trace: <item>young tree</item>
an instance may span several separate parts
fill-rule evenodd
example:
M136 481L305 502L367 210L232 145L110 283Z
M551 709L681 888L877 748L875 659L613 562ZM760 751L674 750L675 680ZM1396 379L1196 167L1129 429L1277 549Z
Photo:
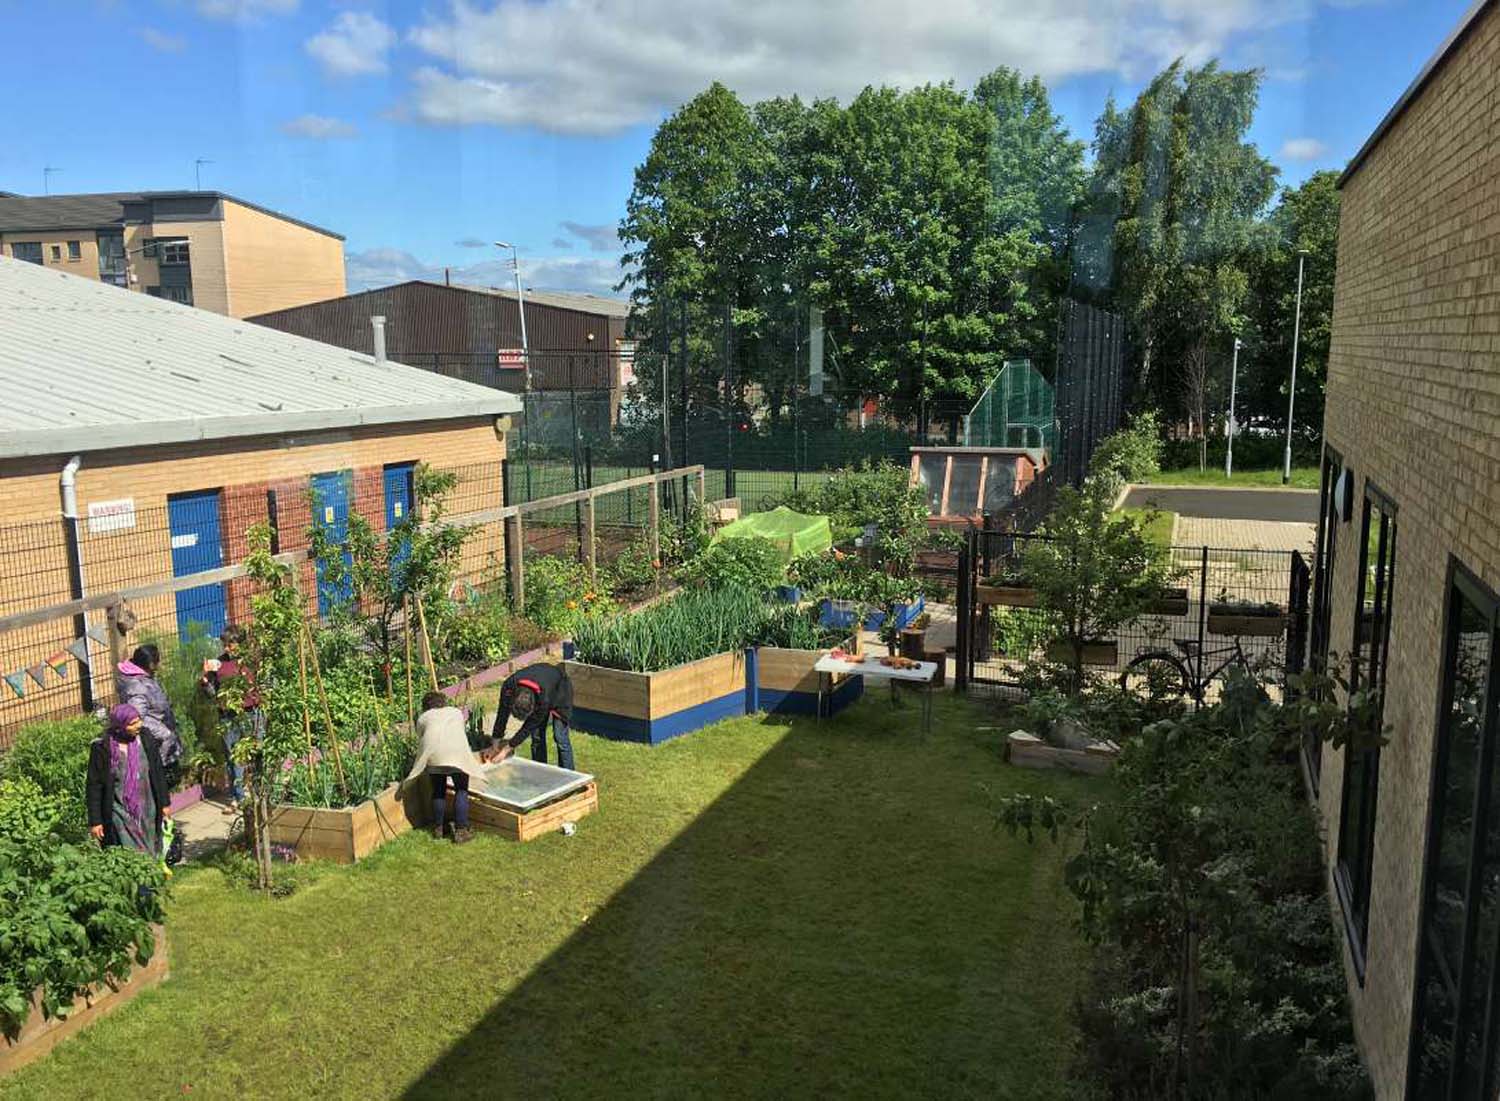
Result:
M1167 553L1143 534L1146 520L1112 513L1121 482L1108 474L1095 474L1085 479L1081 488L1060 489L1056 505L1039 531L1042 538L1030 540L1023 556L1023 572L1028 584L1037 591L1039 606L1054 616L1060 641L1069 649L1071 674L1070 690L1077 695L1084 686L1084 648L1087 643L1112 636L1119 628L1142 615L1174 576Z

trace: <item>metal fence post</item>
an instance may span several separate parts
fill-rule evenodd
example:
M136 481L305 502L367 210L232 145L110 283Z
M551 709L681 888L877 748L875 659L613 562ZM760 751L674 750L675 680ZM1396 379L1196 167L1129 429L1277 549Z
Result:
M1201 549L1200 574L1200 594L1196 653L1195 660L1195 679L1201 684L1205 665L1204 654L1208 602L1207 595L1209 549L1206 543Z
M972 602L973 593L970 576L976 535L971 527L958 555L957 568L956 601L958 617L956 635L955 674L954 686L957 693L967 691L971 648Z

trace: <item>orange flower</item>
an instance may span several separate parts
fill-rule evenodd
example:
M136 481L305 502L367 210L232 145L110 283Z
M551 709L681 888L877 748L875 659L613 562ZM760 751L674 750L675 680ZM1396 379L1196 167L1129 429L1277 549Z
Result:
M657 559L653 559L652 564L653 568L658 570L662 568L661 560Z
M584 594L583 600L588 601L592 601L596 599L596 594L593 592L588 592Z

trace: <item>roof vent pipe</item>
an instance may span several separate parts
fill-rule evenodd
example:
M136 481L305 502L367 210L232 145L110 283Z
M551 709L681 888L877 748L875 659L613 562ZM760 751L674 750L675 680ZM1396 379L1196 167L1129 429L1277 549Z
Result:
M373 353L375 361L379 364L386 363L385 316L375 315L370 318L373 331Z

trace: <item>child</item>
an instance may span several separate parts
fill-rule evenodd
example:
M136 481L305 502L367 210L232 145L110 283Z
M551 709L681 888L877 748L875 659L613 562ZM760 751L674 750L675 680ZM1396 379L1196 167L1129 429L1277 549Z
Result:
M432 836L438 840L444 836L447 786L451 781L454 791L453 842L462 845L473 838L469 825L469 781L474 779L482 786L486 781L481 763L470 748L465 730L463 713L440 692L431 691L422 698L422 712L416 721L420 742L416 760L402 787L424 773L431 777L433 815Z

